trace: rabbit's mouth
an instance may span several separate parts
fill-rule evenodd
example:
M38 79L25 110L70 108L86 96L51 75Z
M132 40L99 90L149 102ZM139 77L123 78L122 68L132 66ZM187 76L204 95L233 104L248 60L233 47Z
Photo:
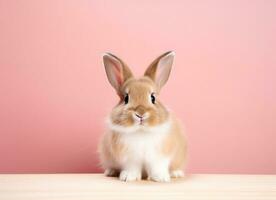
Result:
M142 118L139 123L139 125L143 125L144 124L144 120Z
M149 117L147 113L146 113L142 115L138 113L134 113L133 115L134 121L136 121L138 125L143 125L141 126L145 125L145 122L148 117Z
M138 124L138 125L143 126L145 125L145 121L143 118L139 119Z

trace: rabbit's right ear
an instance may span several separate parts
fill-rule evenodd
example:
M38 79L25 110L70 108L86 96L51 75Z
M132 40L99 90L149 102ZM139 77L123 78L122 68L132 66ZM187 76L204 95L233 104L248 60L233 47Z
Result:
M120 59L114 55L110 53L105 53L103 56L103 61L107 77L110 83L115 89L118 92L116 93L120 93L120 88L126 80L132 77L133 77L132 73L125 63Z
M169 51L156 58L147 69L144 74L146 76L150 78L156 83L158 90L160 90L167 81L169 77L173 63L175 54L173 51Z

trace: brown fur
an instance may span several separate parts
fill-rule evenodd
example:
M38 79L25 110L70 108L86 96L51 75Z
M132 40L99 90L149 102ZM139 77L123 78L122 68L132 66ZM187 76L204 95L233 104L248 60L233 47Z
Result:
M186 163L187 157L187 148L186 139L183 134L180 125L178 121L175 117L171 117L173 118L172 123L172 125L170 133L164 141L162 145L162 152L164 155L171 156L172 158L170 165L170 171L172 171L182 169L184 168Z
M123 109L124 105L123 97L120 101L116 107L112 110L111 115L112 122L119 125L129 126L133 125L134 121L133 122L132 116L133 112L142 114L148 112L151 117L147 120L148 126L153 126L162 123L167 120L168 116L168 112L166 109L158 99L158 94L156 94L156 102L154 106L148 99L151 93L156 91L155 85L153 81L147 77L143 77L138 79L131 78L122 85L121 94L128 93L130 98L129 103L129 107L127 110Z
M121 109L124 104L121 100L118 105L115 107L111 113L111 119L114 124L125 126L131 126L134 122L131 116L133 111L142 114L145 112L149 112L151 116L148 120L148 125L151 126L157 125L164 122L168 119L169 113L162 104L158 101L155 109L150 106L147 102L149 101L145 99L152 88L154 88L154 84L151 80L146 77L137 80L136 79L132 79L126 82L123 87L123 90L128 91L130 97L132 101L131 107L130 111ZM182 133L181 128L178 122L175 117L172 117L172 126L171 131L165 139L161 149L161 153L167 156L172 156L172 160L170 166L170 171L181 169L184 167L186 158L186 143ZM120 141L120 134L116 133L107 133L105 136L105 141L101 142L106 144L104 145L102 150L105 155L107 160L111 160L114 159L114 161L118 160L126 154L128 153Z
M109 163L108 163L104 161L108 161L114 163L118 163L121 157L122 157L127 153L127 149L124 146L120 141L120 134L113 132L108 132L104 134L100 143L99 150L100 155L102 156L100 160L101 160L103 166L107 168L109 167Z
M135 79L127 66L117 57L111 54L120 64L116 63L116 67L122 73L119 75L123 77L123 82L119 82L114 84L120 99L119 103L114 107L110 115L111 122L114 124L126 127L131 127L135 122L132 116L137 113L141 115L146 113L150 116L145 120L144 126L155 126L164 123L170 118L172 122L170 131L164 139L162 144L160 144L160 154L162 154L166 157L170 157L171 159L169 171L181 170L185 164L187 148L185 138L183 137L179 123L174 116L172 116L159 100L159 96L160 85L165 84L168 78L170 72L170 68L165 72L166 74L159 85L156 82L158 63L161 58L169 54L171 52L167 52L153 61L146 71L143 77L139 79ZM109 162L113 163L119 163L121 159L130 153L121 140L121 134L110 130L102 137L102 139L99 148L102 164L104 168L114 168L114 166L109 166ZM155 104L152 103L150 99L153 93L155 94L156 100ZM127 93L129 97L129 101L126 106L124 98ZM110 71L106 71L109 79L113 75ZM110 70L109 66L105 66L106 70ZM115 170L120 170L120 167L118 166Z

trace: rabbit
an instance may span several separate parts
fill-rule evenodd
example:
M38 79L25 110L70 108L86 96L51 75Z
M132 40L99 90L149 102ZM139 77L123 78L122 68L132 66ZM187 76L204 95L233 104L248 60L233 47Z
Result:
M114 87L120 99L119 103L114 107L107 119L107 129L100 142L99 149L100 162L104 170L105 176L118 176L121 181L131 181L140 180L145 177L149 180L160 182L169 182L171 178L184 177L183 167L186 165L187 155L187 143L178 120L160 101L159 96L160 90L168 80L173 63L175 54L172 50L163 54L154 60L146 70L143 77L136 79L127 65L121 59L110 53L103 54L103 62L109 83Z

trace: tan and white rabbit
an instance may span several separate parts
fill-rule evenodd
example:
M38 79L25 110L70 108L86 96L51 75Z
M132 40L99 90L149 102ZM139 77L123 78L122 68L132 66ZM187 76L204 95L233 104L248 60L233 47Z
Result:
M138 79L134 78L131 71L123 61L117 57L109 53L103 54L103 61L105 69L109 82L115 89L120 98L119 102L113 109L108 119L108 125L107 132L104 134L99 146L100 158L102 166L105 170L105 175L110 176L118 176L121 181L129 181L140 180L142 176L154 181L165 182L170 181L170 178L181 177L184 175L182 170L186 162L186 142L183 136L178 122L172 114L163 106L158 97L161 88L168 80L171 70L175 53L170 51L165 53L154 60L144 73L144 76Z

